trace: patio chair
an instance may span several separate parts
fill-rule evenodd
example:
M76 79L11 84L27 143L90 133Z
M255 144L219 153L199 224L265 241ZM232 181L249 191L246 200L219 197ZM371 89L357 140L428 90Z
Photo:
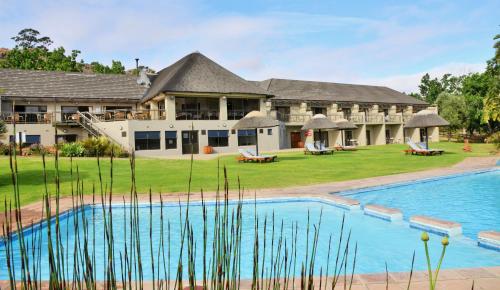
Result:
M259 157L263 157L268 159L272 159L273 162L277 157L277 155L271 155L265 154L257 155L255 150L253 149L247 149L246 151L252 155L252 156Z
M266 162L274 162L277 156L275 155L260 155L258 156L251 153L248 150L244 149L238 149L240 155L237 159L241 162L261 162L259 163Z
M357 150L357 146L353 145L349 146L348 145L344 145L336 144L334 148L338 151L355 151Z
M405 151L406 154L419 155L423 155L427 156L439 154L440 156L444 151L445 150L425 149L420 147L416 144L410 139L408 139L407 144L410 148L406 150Z
M304 154L306 154L308 153L312 155L321 154L333 154L333 150L325 148L323 149L319 149L315 147L313 143L306 143L305 146Z

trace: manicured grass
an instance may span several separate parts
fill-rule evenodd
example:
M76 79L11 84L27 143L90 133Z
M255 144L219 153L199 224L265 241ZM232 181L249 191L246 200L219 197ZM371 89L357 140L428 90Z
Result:
M292 186L355 179L421 170L452 165L461 161L468 156L488 156L494 147L486 144L472 144L473 153L462 153L463 144L442 142L432 147L446 149L445 155L429 157L405 155L402 151L407 147L403 145L389 145L365 147L353 152L336 152L332 155L318 156L305 155L301 152L279 153L279 162L265 164L239 163L235 160L235 156L225 156L219 159L221 167L226 166L232 188L236 188L237 178L240 178L242 186L249 189ZM151 186L152 192L182 192L187 190L190 160L172 160L137 158L136 163L137 184L139 192L147 192ZM19 178L21 197L21 203L26 204L41 199L44 188L41 157L18 157ZM207 191L215 190L217 186L217 168L218 160L194 160L193 169L193 191L198 192L202 188ZM78 166L80 176L84 181L84 191L91 193L92 183L98 184L97 162L95 158L76 158L74 162L74 176L76 180L76 166ZM114 159L114 178L113 193L128 193L130 189L130 168L128 159ZM12 185L8 157L0 157L0 212L4 209L3 200L6 195L8 200L12 191ZM70 194L71 183L69 158L60 158L61 189L64 195ZM49 174L50 192L54 193L54 157L48 157L47 168ZM104 182L109 185L109 158L101 161Z

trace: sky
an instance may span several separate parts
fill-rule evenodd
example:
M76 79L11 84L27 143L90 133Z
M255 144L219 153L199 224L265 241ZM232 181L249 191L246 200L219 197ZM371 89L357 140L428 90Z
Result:
M33 28L52 38L54 47L63 46L68 50L77 49L82 51L81 57L87 62L96 60L110 65L112 59L121 61L128 68L135 68L135 58L140 58L140 64L159 70L169 65L189 53L198 51L245 79L260 80L271 78L285 78L363 84L383 85L405 92L417 92L421 76L427 72L437 77L445 73L464 74L483 70L486 62L494 54L492 37L500 32L500 0L462 1L419 0L407 1L377 1L291 0L207 1L191 0L155 1L107 0L67 1L48 0L42 1L0 0L0 47L13 47L14 43L10 38L23 28Z

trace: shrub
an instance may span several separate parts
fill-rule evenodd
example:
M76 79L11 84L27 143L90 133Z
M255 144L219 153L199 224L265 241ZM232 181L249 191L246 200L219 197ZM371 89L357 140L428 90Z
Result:
M61 156L70 157L80 157L84 155L84 147L79 143L74 142L76 143L66 143L62 145L61 150Z
M5 143L0 142L0 155L8 155L10 151L9 145L7 144L3 144Z
M30 145L29 150L30 154L36 155L40 155L47 152L44 146L40 144L36 143Z
M107 138L103 136L99 137L95 137L89 138L81 142L84 149L84 155L89 157L93 157L98 155L101 156L110 156L113 150L115 157L128 157L128 152L124 151L119 145L113 143Z
M497 150L499 150L500 148L500 131L499 131L492 134L488 137L485 139L486 143L490 143L494 144Z

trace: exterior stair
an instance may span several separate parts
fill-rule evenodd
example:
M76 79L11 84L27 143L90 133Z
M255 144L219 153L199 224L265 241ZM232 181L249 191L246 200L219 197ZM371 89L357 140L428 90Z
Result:
M76 123L86 130L88 132L93 136L96 137L103 136L107 138L114 143L118 145L128 152L130 153L129 149L124 147L123 145L108 134L98 126L97 127L96 123L102 122L92 114L88 112L82 112L78 111L77 113L79 117L75 119Z

